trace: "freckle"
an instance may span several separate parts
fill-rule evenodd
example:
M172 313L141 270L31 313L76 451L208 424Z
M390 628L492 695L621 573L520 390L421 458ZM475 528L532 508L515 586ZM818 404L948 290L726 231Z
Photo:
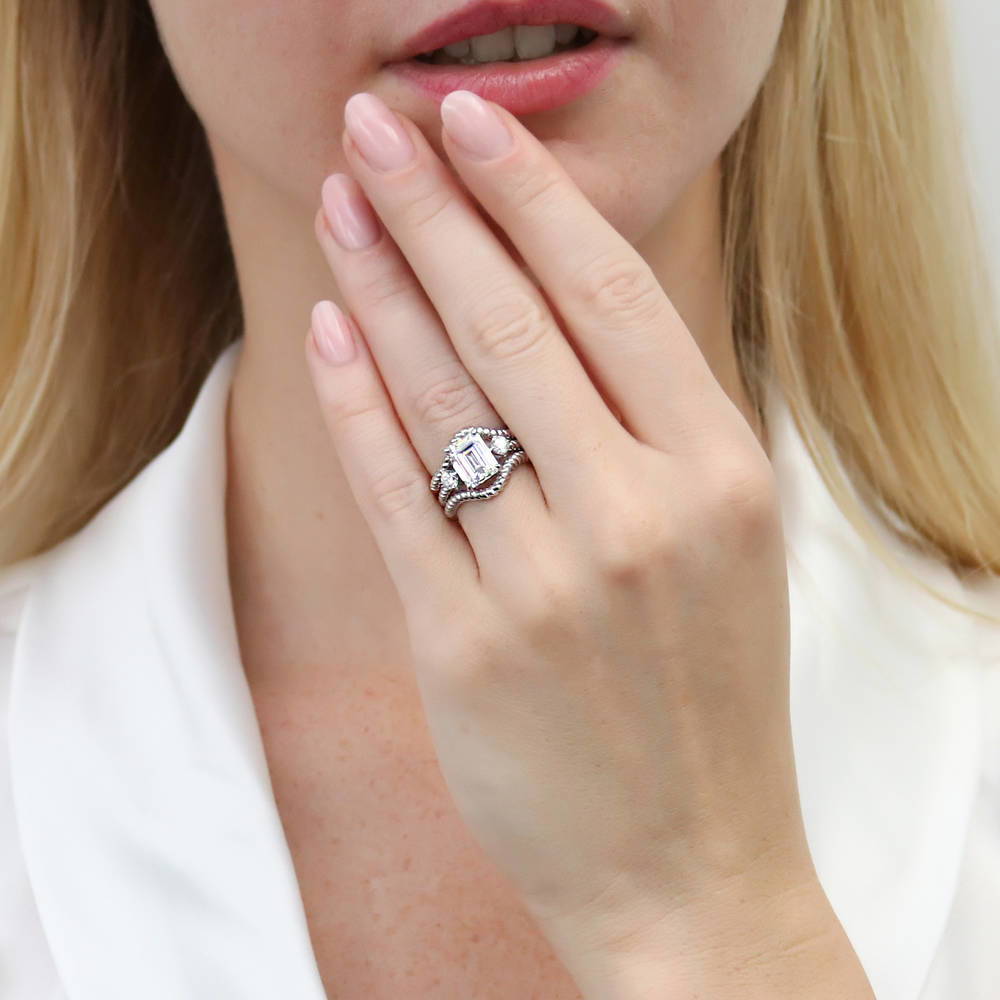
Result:
M412 857L405 857L403 864L403 870L406 871L410 870L412 863Z
M472 943L478 943L481 939L479 934L477 933L476 933L471 936L471 939L470 939Z

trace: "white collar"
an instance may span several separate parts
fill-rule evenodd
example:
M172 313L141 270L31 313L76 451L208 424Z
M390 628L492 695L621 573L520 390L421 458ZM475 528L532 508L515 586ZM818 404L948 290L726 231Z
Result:
M149 1000L324 998L292 863L274 801L256 717L239 656L227 571L225 519L225 412L240 340L224 351L209 375L179 436L77 534L33 560L14 658L11 709L12 781L23 850L45 931L68 994L76 1000L142 995ZM890 574L850 528L821 482L778 391L771 389L768 418L788 553L792 626L791 688L793 735L807 836L820 879L881 1000L916 1000L948 917L980 768L979 665L974 626ZM952 575L927 561L923 571L950 594L964 597Z

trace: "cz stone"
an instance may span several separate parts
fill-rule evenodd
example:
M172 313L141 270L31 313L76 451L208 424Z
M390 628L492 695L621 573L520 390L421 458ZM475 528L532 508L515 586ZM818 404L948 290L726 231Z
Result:
M467 487L474 488L493 476L499 469L499 465L491 450L484 441L480 433L464 436L451 447L452 464Z
M498 434L493 436L490 446L492 451L498 455L505 455L508 451L510 447L510 440L504 434Z

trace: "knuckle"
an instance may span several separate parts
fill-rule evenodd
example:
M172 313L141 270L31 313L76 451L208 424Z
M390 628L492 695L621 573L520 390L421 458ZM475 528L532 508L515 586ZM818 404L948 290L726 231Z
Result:
M414 474L412 470L396 466L373 478L369 484L371 502L378 515L384 519L392 520L418 509L418 505L426 504L428 493L426 480Z
M544 210L558 192L561 179L550 171L536 168L528 163L523 170L510 179L506 199L511 208L522 213L534 213Z
M711 492L710 501L716 525L721 525L731 540L753 543L769 536L779 526L779 511L776 485L772 468L766 460L751 455L716 459L713 468L706 477Z
M614 515L601 519L601 529L593 534L592 543L598 568L604 579L621 586L635 586L647 582L653 574L676 562L681 552L681 542L667 522L667 513L653 504L642 504L631 498L625 501L609 504L607 508Z
M412 277L394 262L385 266L376 266L362 269L363 273L355 277L353 284L358 302L362 303L367 311L376 312L400 299L412 298L416 291Z
M427 644L428 660L423 676L430 682L444 687L452 694L459 692L474 692L487 686L494 679L498 665L504 662L502 643L487 630L463 626L449 629L432 640Z
M506 360L532 354L548 335L548 320L542 308L534 299L520 292L515 292L494 299L480 306L468 322L468 335L475 349L484 356L500 360Z
M379 418L384 406L382 399L377 395L365 392L356 394L335 394L324 400L328 418L339 436L358 435L363 436L365 432L364 426Z
M580 598L575 586L568 579L562 580L548 577L532 581L530 585L526 585L518 594L512 617L517 624L519 632L535 639L555 640L572 628L573 623L579 621Z
M447 188L438 183L431 183L409 197L402 211L404 225L408 228L419 230L436 226L453 201L453 196Z
M456 362L449 362L432 372L429 385L415 395L413 402L414 413L421 425L436 426L451 425L457 417L470 413L480 400L480 392L462 365Z
M559 573L551 572L542 576L537 583L536 598L527 610L529 622L546 625L571 620L580 600L577 583L568 571Z
M582 592L579 585L579 572L564 565L555 555L535 553L526 557L532 560L519 575L517 584L505 594L504 621L515 623L519 633L532 637L551 636L566 629L579 620L582 603Z
M578 277L581 297L590 308L602 315L613 316L620 322L639 323L656 320L663 315L665 295L650 267L640 258L615 253L601 254L582 269Z
M641 554L630 532L604 532L599 540L595 540L595 551L602 578L616 584L632 584L638 581L645 570L645 556Z

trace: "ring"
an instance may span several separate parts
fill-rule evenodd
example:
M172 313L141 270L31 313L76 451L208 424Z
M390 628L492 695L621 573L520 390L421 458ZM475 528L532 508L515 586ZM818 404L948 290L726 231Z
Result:
M507 427L468 426L458 430L444 450L446 459L430 480L430 490L436 493L447 517L454 518L458 507L466 501L492 498L503 490L512 471L517 465L529 460L525 451ZM463 482L466 489L455 492ZM478 488L491 479L488 486Z

